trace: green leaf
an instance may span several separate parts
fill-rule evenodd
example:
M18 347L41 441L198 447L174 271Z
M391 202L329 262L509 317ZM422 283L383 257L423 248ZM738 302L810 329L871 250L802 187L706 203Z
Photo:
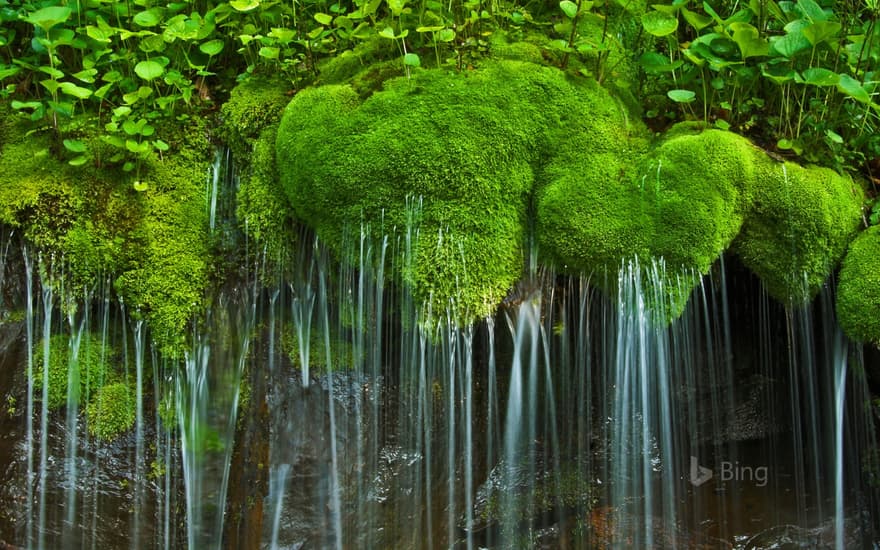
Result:
M726 120L722 119L717 119L714 124L717 128L724 130L728 130L730 129L730 125Z
M162 19L162 11L158 8L153 8L137 13L132 19L134 23L141 27L149 28L158 25Z
M420 59L418 55L411 52L404 55L404 65L412 67L419 67L421 63L420 64Z
M678 20L675 16L656 10L644 14L641 18L642 25L647 32L655 36L660 37L669 35L676 31L678 24Z
M37 10L24 19L26 21L44 30L47 34L52 27L58 24L66 22L70 18L72 11L70 8L62 6L51 6Z
M732 23L729 28L733 31L733 39L739 47L743 60L752 57L766 56L769 51L769 46L768 42L760 37L758 29L747 23Z
M830 70L819 67L816 67L805 70L803 73L804 82L809 85L820 86L836 86L840 79L840 75Z
M838 134L830 129L827 129L825 133L831 142L838 144L843 144L844 142L843 137Z
M83 82L91 84L95 82L95 77L98 73L97 69L92 68L90 69L86 69L73 74L71 76Z
M870 93L863 87L862 83L846 74L841 74L837 85L839 91L861 103L866 104L871 103Z
M260 0L233 0L229 2L230 6L237 11L242 12L248 12L254 10L260 6Z
M319 12L313 16L316 21L322 25L328 26L332 23L333 17L328 14Z
M72 152L78 153L82 153L86 151L86 147L84 143L78 140L64 139L63 142L63 146L68 150Z
M689 103L695 100L695 95L694 91L679 89L667 91L667 96L675 102L680 103Z
M836 22L828 21L818 21L802 29L803 34L810 42L814 46L815 46L837 35L841 28L841 24Z
M160 151L168 151L170 147L167 143L161 140L158 139L153 141L153 144L156 149Z
M200 44L199 48L201 52L207 55L212 57L220 53L224 49L224 44L222 40L218 39L214 39L207 42Z
M437 35L437 40L440 42L450 42L454 40L456 35L455 30L448 28L443 28Z
M436 32L441 30L445 28L444 27L439 25L437 26L420 26L415 29L417 33Z
M146 182L140 180L136 180L133 184L133 187L136 192L143 192L147 190L148 186Z
M791 58L798 53L811 48L811 44L800 28L796 28L787 32L787 34L771 41L771 47L779 54L787 58Z
M0 69L0 81L10 77L14 76L20 72L20 67L14 66L11 66Z
M86 163L88 159L85 155L80 155L68 161L68 164L72 166L81 166Z
M64 73L56 68L49 66L40 66L38 69L39 71L49 75L51 78L56 80L64 77Z
M260 56L267 59L278 59L281 50L277 47L273 47L265 46L260 48L259 53Z
M828 20L829 16L814 0L798 0L796 6L797 10L801 12L805 17L815 22Z
M794 144L791 140L787 139L780 139L777 143L777 148L781 150L790 150L793 148Z
M390 27L385 27L384 29L379 32L379 35L385 38L391 39L395 39L396 37L393 28L389 26Z
M92 95L92 90L78 86L71 82L64 82L60 84L61 91L66 94L80 99L86 99Z
M681 11L686 21L697 31L701 30L707 26L712 22L712 18L689 10L683 7Z
M573 19L577 14L578 9L577 4L569 0L562 0L559 5L563 12L568 18Z
M667 56L654 52L648 52L639 57L639 63L646 72L650 74L655 74L667 72L671 72L679 67L683 64L683 60L677 60L671 64Z
M136 74L144 80L150 81L162 76L165 71L164 67L159 63L153 60L144 60L136 64L134 68Z

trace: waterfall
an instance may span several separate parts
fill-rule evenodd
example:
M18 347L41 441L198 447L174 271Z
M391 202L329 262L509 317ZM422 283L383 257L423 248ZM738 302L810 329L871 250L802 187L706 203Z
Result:
M446 232L425 236L416 222L422 203L413 199L407 227L385 227L381 221L348 230L343 251L331 250L306 230L281 261L245 243L242 264L206 296L207 310L189 325L180 358L160 355L144 315L115 298L110 275L93 288L70 291L62 262L0 239L0 289L9 278L8 256L21 254L23 334L17 349L24 404L14 446L22 454L2 488L24 501L13 529L0 516L0 537L25 547L241 548L443 548L632 547L636 548L767 547L788 540L845 549L876 537L870 526L873 497L865 467L876 439L862 349L845 340L833 317L833 294L826 289L813 303L778 305L734 258L722 257L706 276L679 272L659 259L625 261L616 272L564 277L541 265L535 251L524 263L532 267L493 316L461 326L456 301L418 300L401 280L421 248L447 242ZM106 440L93 433L92 397L111 381L131 389L133 422L117 439ZM235 171L222 151L205 189L211 232L229 236ZM694 287L680 318L669 321L669 300ZM99 355L109 378L92 385L89 362ZM66 388L50 373L60 358L66 367ZM61 390L66 406L52 411L49 402Z

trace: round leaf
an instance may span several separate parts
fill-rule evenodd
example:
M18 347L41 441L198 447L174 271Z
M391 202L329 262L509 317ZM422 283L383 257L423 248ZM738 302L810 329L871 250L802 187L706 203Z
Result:
M576 4L570 0L563 0L558 4L566 16L572 19L577 15L578 8Z
M133 18L133 22L142 27L153 27L157 25L161 22L161 12L157 7L137 13Z
M695 94L693 91L680 89L676 89L674 90L670 90L667 94L669 98L678 103L689 103L695 100Z
M64 139L63 144L66 149L72 152L78 153L82 153L86 151L86 147L84 143L78 140Z
M138 192L142 192L147 191L148 187L147 183L140 180L138 180L133 183L134 190Z
M643 14L641 21L644 28L647 32L655 36L660 37L669 35L676 31L678 24L678 20L675 16L659 11L653 11Z
M832 71L831 70L819 67L814 67L806 70L803 73L803 77L806 84L817 86L836 86L840 80L840 76Z
M201 52L209 56L214 56L218 54L223 50L224 44L222 40L214 39L207 42L200 44L199 48Z
M59 6L50 6L38 10L28 16L25 21L43 29L48 34L49 29L56 25L67 21L71 15L72 11L71 8Z
M134 69L136 74L141 78L145 80L150 81L163 75L165 70L163 66L157 62L152 60L145 60L136 64Z
M420 67L420 59L418 55L414 53L407 53L404 57L404 64L411 67Z

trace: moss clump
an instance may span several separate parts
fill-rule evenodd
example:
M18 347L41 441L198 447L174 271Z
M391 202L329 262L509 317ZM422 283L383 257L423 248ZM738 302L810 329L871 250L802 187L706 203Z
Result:
M681 313L697 277L681 277L681 273L704 274L736 236L743 220L742 180L749 175L748 159L754 155L754 148L744 139L728 132L710 131L699 134L681 134L664 141L647 154L623 141L618 141L617 148L631 153L602 152L597 155L572 156L551 163L550 182L538 195L538 235L543 250L565 271L591 273L616 272L624 261L636 256L645 267L655 258L663 258L669 271L662 274L669 299L666 316L673 318ZM718 173L708 176L694 166L712 167ZM616 279L606 278L612 285Z
M289 84L278 81L268 81L252 78L233 89L229 100L222 107L220 136L231 149L240 178L240 183L236 198L237 218L243 225L242 229L258 243L265 246L273 257L279 256L287 247L292 238L290 211L287 200L279 186L275 161L275 142L278 123L289 100L288 94Z
M394 264L411 266L396 274L412 285L417 301L433 303L436 311L452 304L457 320L466 322L490 313L522 273L530 197L547 155L564 147L571 151L616 151L627 136L626 117L621 108L603 89L588 81L571 81L559 70L520 62L501 61L472 72L415 71L411 79L399 78L384 82L385 89L362 101L350 86L329 86L301 91L287 108L278 133L277 156L281 181L298 217L313 227L321 238L339 252L344 251L346 226L369 223L374 234L401 232L406 228L410 197L422 197L418 218L419 238L408 263L402 259Z
M100 335L84 333L80 339L75 363L72 354L73 350L71 337L65 334L59 334L51 337L49 341L48 376L48 405L51 410L68 404L68 388L71 381L75 384L70 394L73 403L79 404L81 400L88 400L102 385L118 376L114 370L111 362L115 357L115 350L102 346ZM38 395L42 394L45 358L44 341L34 345L33 383Z
M857 341L870 342L880 347L880 270L877 266L880 261L880 226L874 226L863 232L850 244L849 249L843 261L838 287L836 308L839 323L847 336Z
M750 207L741 233L734 243L732 249L752 271L758 275L770 295L784 303L800 303L812 299L842 258L848 244L855 235L861 222L862 191L851 179L824 168L806 168L790 163L777 163L762 155L753 159L754 177L749 183Z
M248 165L249 156L254 144L265 128L277 124L285 107L290 100L288 94L290 86L286 81L251 78L238 85L231 91L229 99L221 108L221 120L220 137L226 145L230 147L237 162L243 165Z
M335 335L331 335L330 342L330 368L328 368L326 345L323 334L314 329L308 336L309 352L309 368L311 373L324 374L331 371L346 370L351 368L363 359L363 351L357 352L351 342ZM301 370L303 365L300 350L300 342L294 327L290 324L283 332L282 348L296 370Z
M179 353L186 321L200 311L211 257L207 232L207 214L204 187L208 171L210 146L203 122L188 120L185 125L166 125L159 130L173 149L164 159L154 156L143 159L137 173L124 173L119 166L93 164L80 167L70 166L50 153L51 139L46 133L28 135L29 128L19 116L1 121L3 141L0 151L0 222L20 229L27 240L63 264L65 278L64 289L72 296L80 295L79 290L110 274L117 275L116 287L126 304L145 315L163 352ZM147 190L139 194L133 187L135 177L146 183ZM98 141L92 136L82 136L89 143Z
M101 387L86 409L86 415L89 433L98 438L107 441L111 441L119 435L133 427L136 419L135 400L130 387L123 383L116 383Z
M179 356L184 347L186 327L191 318L203 310L205 290L208 284L211 254L208 230L208 215L204 193L204 182L208 172L208 161L196 163L175 158L165 162L153 161L142 174L149 188L139 197L140 213L137 226L128 237L139 245L140 253L138 260L131 263L115 283L130 309L140 311L146 316L154 340L166 356Z
M669 271L663 286L668 293L667 317L678 317L697 278L679 275L685 273L704 274L722 252L730 247L761 278L771 295L785 303L804 300L816 293L840 259L859 222L862 193L851 181L829 170L776 163L746 139L732 133L688 126L677 129L640 160L629 157L635 168L614 161L628 156L599 153L599 167L594 158L563 157L563 162L551 161L549 183L538 195L538 231L543 250L565 270L577 272L615 272L628 257L637 256L644 266L653 258L663 258Z

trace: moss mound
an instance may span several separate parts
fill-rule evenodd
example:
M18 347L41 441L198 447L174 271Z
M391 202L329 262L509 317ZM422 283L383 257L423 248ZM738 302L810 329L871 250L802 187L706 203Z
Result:
M841 176L829 169L813 167L807 168L791 163L776 163L765 156L754 160L754 179L749 183L751 199L749 211L741 233L731 248L742 259L744 264L758 275L771 296L784 303L801 303L814 297L845 253L847 245L855 235L861 222L862 191L850 178Z
M85 333L80 339L75 363L73 359L73 342L70 336L63 334L52 336L49 341L48 380L48 405L51 410L64 406L68 403L69 383L73 383L70 394L72 402L78 404L94 395L97 389L116 376L111 364L115 357L115 351L102 346L100 335ZM41 395L43 389L45 357L44 342L35 344L33 371L33 383L37 395Z
M98 438L107 441L111 441L119 435L133 427L136 419L135 400L130 387L123 383L116 383L102 387L86 408L86 413L89 433Z
M545 251L563 269L576 272L615 272L628 257L637 256L645 266L654 258L663 258L669 270L663 285L668 294L667 315L673 318L680 314L697 277L681 277L682 273L704 274L721 253L730 247L762 280L772 296L786 304L814 296L839 261L860 220L861 190L850 180L827 169L777 163L741 136L728 132L684 126L670 131L669 136L640 160L627 155L608 154L598 166L594 159L566 158L552 165L551 182L538 194L538 236Z
M880 226L874 226L860 234L850 245L842 266L837 292L837 314L840 325L850 338L880 346L880 270L876 267L880 259Z
M521 62L502 61L471 72L415 71L411 79L400 78L384 82L384 89L363 100L351 86L328 86L302 91L287 108L278 133L277 154L281 181L298 217L313 227L321 238L339 252L345 249L345 234L365 221L377 235L407 228L408 202L414 196L422 199L418 217L419 237L409 264L397 274L411 284L417 299L442 308L452 304L460 321L469 321L490 313L523 271L526 233L532 190L541 179L546 157L559 151L619 151L628 137L627 114L607 92L589 80L571 81L559 70Z

